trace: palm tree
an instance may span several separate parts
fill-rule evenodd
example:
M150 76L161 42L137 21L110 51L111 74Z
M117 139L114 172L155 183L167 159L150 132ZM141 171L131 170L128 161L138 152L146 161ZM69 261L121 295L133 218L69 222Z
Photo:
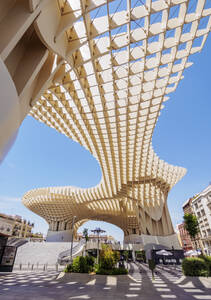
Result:
M86 252L87 243L89 239L88 233L88 229L86 228L84 228L83 233L83 238L85 238L85 250Z

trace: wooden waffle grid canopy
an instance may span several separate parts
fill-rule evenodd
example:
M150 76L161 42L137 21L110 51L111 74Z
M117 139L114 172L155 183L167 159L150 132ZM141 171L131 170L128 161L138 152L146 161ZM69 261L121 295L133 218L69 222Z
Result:
M24 195L22 203L46 219L50 225L53 221L71 221L73 215L77 216L77 227L85 220L93 218L110 222L119 226L125 231L129 228L140 228L140 210L146 212L155 222L161 219L168 192L184 175L186 169L171 165L158 158L151 145L153 131L164 102L168 100L168 94L174 91L182 78L183 70L193 65L188 59L189 55L201 51L211 27L209 0L117 0L113 1L105 0L60 0L57 2L51 1L52 10L47 9L42 12L35 23L42 40L55 54L54 68L64 59L59 74L32 108L30 115L79 143L92 153L99 163L102 171L102 180L96 187L85 189L70 187L53 187L31 190ZM54 27L52 35L47 34L43 26L45 18L50 20L49 14L57 10L57 15L53 17L54 23L48 25Z

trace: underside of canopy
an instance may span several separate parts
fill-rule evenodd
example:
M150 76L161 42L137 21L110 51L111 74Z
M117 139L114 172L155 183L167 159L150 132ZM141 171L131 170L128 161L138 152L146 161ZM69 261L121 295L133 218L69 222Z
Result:
M31 13L40 6L40 12L33 24L37 35L48 51L48 63L51 67L48 78L40 79L31 99L32 108L30 115L84 146L99 162L102 172L102 180L96 187L85 189L70 187L53 187L31 190L24 195L23 202L27 207L44 218L49 223L51 231L67 230L71 227L72 217L76 215L76 229L88 219L103 220L114 224L123 229L125 235L133 234L166 235L172 234L173 230L166 203L168 191L185 175L186 169L171 165L158 158L152 147L152 134L161 110L168 99L168 94L174 91L182 78L184 69L190 67L189 55L201 51L211 27L210 9L206 0L113 0L70 0L46 1L30 0Z

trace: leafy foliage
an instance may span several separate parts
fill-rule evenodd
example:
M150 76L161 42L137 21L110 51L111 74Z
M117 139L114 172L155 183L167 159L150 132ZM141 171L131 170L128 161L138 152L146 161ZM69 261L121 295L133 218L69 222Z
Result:
M128 274L128 270L122 267L116 268L118 267L115 267L117 263L120 259L120 253L117 251L113 251L109 245L102 245L102 249L100 253L100 262L99 264L94 266L94 262L95 262L94 258L91 256L87 256L83 257L83 256L76 257L73 261L72 265L67 265L65 269L64 268L64 272L86 273L92 272L91 271L95 270L96 274L113 275L117 275Z
M89 239L88 233L88 229L86 228L84 228L83 232L83 236L85 239L87 243Z
M203 256L203 258L207 266L207 267L209 274L208 276L211 276L211 256Z
M94 261L95 261L93 257L89 256L84 257L82 256L77 256L73 261L72 265L68 264L64 270L64 272L68 272L83 273L88 273L92 271L93 271L94 265Z
M196 216L192 214L185 214L183 218L184 218L184 225L186 226L184 226L187 231L192 239L195 239L197 234L198 234L199 230L199 228L198 221Z
M128 261L129 256L129 252L130 251L127 250L123 251L123 255L126 261Z
M96 268L96 274L103 275L124 275L128 274L128 270L124 268L114 268L110 270L107 270L99 267L99 264Z
M73 265L69 264L65 267L64 272L67 273L73 272L72 271L72 266Z
M115 267L117 263L120 259L120 255L119 251L113 251L111 247L108 245L102 245L102 249L100 253L100 261L98 266L97 264L95 268L96 274L107 275L118 275L127 274L128 272L128 270L122 267L116 268L118 267Z
M136 254L136 260L142 262L146 262L146 258L145 251L143 250L139 251L137 251Z
M153 259L149 259L148 261L149 269L152 271L155 269L156 265L154 260Z
M120 252L118 251L112 251L114 252L113 256L114 254L115 265L120 259Z
M151 270L152 274L152 278L154 281L154 271L156 267L156 264L154 259L149 259L148 262L149 269Z
M182 263L182 267L184 275L189 276L210 276L209 271L210 265L206 262L207 261L203 258L190 257L188 258L183 259ZM210 257L209 260L210 261L211 261Z
M94 267L95 259L93 256L87 256L85 257L87 265L92 266L90 267Z
M100 253L100 263L99 261L100 268L107 270L113 270L116 264L119 260L120 259L120 255L118 251L114 251L107 245L103 245L103 248Z

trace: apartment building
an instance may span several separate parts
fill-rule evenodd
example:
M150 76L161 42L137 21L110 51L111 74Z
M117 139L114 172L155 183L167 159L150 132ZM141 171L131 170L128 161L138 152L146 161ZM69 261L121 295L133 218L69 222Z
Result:
M204 243L202 242L201 233L197 234L196 238L195 240L191 239L191 238L189 234L185 228L184 223L184 222L180 224L179 223L178 228L181 240L182 246L182 247L184 250L185 251L191 250L196 248L201 250L204 251ZM195 212L192 205L193 201L198 197L198 194L188 199L183 205L183 209L184 215L187 214L195 214Z
M31 223L31 222L24 219L20 216L17 215L13 216L0 213L0 234L4 236L9 236L23 238L31 237L33 234L32 235L32 230L34 226L34 223Z
M178 225L177 224L177 228L179 232L179 240L184 251L188 251L194 249L194 245L192 243L190 236L184 226L184 223L182 223Z
M9 220L5 220L5 218L0 217L0 236L2 236L7 237L12 236L14 224L13 225L13 221Z
M211 255L211 184L206 188L194 198L191 205L194 213L197 217L199 223L199 227L201 236L201 238L204 248L205 253Z

